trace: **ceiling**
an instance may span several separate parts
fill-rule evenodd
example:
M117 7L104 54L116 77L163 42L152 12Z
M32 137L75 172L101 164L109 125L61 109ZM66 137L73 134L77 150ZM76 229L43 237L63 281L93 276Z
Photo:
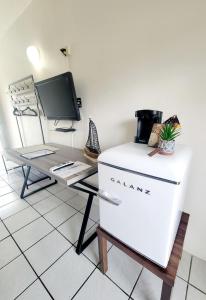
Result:
M0 40L6 33L6 32L9 28L23 12L26 8L31 2L33 0L0 0Z

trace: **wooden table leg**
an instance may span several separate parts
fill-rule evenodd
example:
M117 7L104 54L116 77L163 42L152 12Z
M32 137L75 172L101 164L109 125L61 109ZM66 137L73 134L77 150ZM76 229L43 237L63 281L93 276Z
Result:
M161 295L161 299L159 300L170 300L172 290L172 286L170 286L164 282L163 282Z
M105 239L97 229L98 240L99 248L99 255L101 271L104 273L106 273L108 269L108 265L107 248L107 242L106 237Z

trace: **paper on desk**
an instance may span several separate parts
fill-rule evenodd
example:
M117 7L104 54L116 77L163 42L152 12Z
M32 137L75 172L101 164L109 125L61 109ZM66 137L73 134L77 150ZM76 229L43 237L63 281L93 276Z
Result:
M67 185L70 185L86 177L90 174L93 169L94 168L90 165L83 163L79 161L76 161L72 166L68 166L55 171L51 171L54 167L51 168L50 171L57 176L67 181ZM57 167L56 165L55 167Z
M32 152L42 150L48 150L55 151L53 152L60 150L57 148L49 145L43 144L39 145L29 146L28 147L22 148L18 148L14 149L19 153L22 154L26 154Z

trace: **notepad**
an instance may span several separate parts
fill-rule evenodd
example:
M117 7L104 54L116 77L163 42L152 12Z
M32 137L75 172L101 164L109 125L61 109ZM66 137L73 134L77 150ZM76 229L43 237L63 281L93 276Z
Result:
M44 150L40 150L31 152L24 154L20 155L23 157L30 160L33 159L41 157L52 154L56 153L55 152L51 150L47 149L42 149Z
M77 182L82 179L88 176L92 172L94 168L90 165L83 163L79 161L75 161L72 165L66 166L62 168L62 167L58 169L57 170L58 166L53 166L55 167L50 168L50 172L63 179L67 182L67 185L70 185Z

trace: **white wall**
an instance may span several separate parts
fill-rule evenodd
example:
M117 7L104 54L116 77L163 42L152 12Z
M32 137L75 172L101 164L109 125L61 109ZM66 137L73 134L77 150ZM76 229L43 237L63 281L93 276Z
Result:
M205 216L206 206L204 199L204 187L206 175L206 162L204 156L204 149L206 145L206 125L205 121L206 103L205 99L206 91L205 79L206 75L206 46L205 31L206 21L205 17L206 9L206 0L161 1L115 0L91 0L85 1L75 0L35 0L9 30L0 45L0 76L1 92L0 96L6 122L10 145L15 146L19 145L15 124L5 93L8 83L32 73L37 81L63 72L69 68L67 62L58 49L66 45L72 45L72 56L70 60L70 68L74 77L77 93L83 100L82 121L75 125L78 130L74 135L75 146L82 147L86 141L87 133L87 120L90 115L96 123L102 148L106 148L116 144L133 140L136 129L135 110L144 108L164 110L164 118L176 113L183 124L183 132L178 142L190 145L194 153L190 183L185 208L191 215L190 223L185 245L186 249L196 255L206 259L206 244L204 240L206 235L206 220ZM34 70L27 60L24 49L31 44L37 45L41 52L44 66L41 71ZM45 130L48 141L52 141L67 144L71 144L71 134L56 133L47 129L53 128L51 121ZM69 121L60 125L70 125Z

